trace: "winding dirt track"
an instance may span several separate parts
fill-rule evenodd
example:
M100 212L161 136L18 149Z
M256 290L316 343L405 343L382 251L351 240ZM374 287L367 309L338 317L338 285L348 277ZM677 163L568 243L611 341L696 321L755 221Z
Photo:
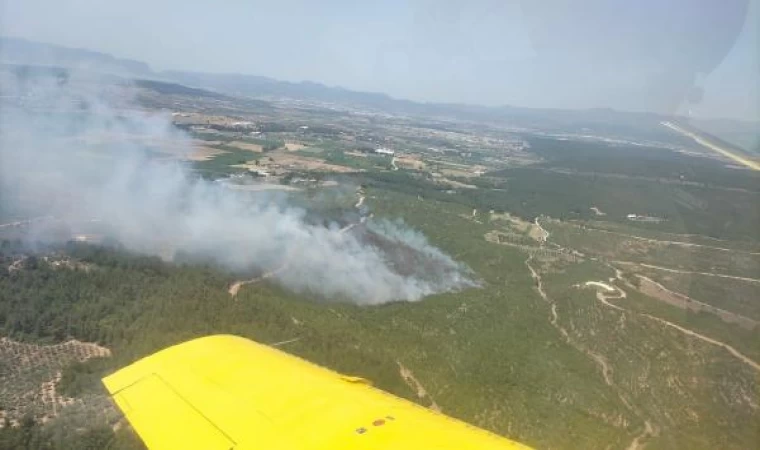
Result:
M622 388L614 382L612 367L602 355L585 348L573 341L569 334L558 322L558 317L556 303L550 300L543 288L541 277L535 269L530 265L531 256L524 262L530 271L532 276L536 283L536 287L543 300L551 304L551 316L550 323L561 333L568 344L587 355L600 367L605 383L614 390L621 401L632 413L644 421L645 426L643 431L632 440L626 450L639 450L645 446L642 441L648 437L656 436L659 432L659 427L653 426L649 420L645 418L641 411L630 402ZM587 286L603 287L605 290L618 292L616 298L626 298L626 292L618 288L614 288L603 282L586 282ZM597 298L609 306L621 310L623 309L607 302L605 297L600 296L598 291Z
M683 294L671 290L648 277L638 274L634 274L640 281L638 290L646 295L663 301L666 303L679 308L699 312L707 312L716 316L728 323L735 323L749 330L753 329L760 324L760 322L737 313L722 309L695 299Z
M620 299L626 297L625 291L615 286L614 288L602 282L587 282L586 285L603 285L617 291L617 296L606 295L601 291L597 291L597 299L606 306L631 314L636 314L658 322L664 325L675 329L683 333L701 340L708 343L721 347L743 362L747 364L756 370L760 371L760 364L754 361L731 346L721 341L714 339L661 318L645 313L636 313L609 302L609 299Z
M540 295L544 301L550 304L551 316L550 323L560 332L567 343L578 350L584 353L597 363L601 370L605 383L609 386L613 386L612 369L604 357L600 354L594 352L587 348L583 347L572 339L567 330L558 323L558 316L556 303L551 300L544 290L541 278L537 271L529 264L533 256L532 255L524 262L530 271L533 278L536 283L536 287Z
M645 428L642 433L635 437L631 444L627 448L627 450L639 450L644 448L646 444L641 442L644 439L649 436L655 436L657 433L650 421L646 420L645 423Z
M549 298L544 289L540 274L529 264L534 255L530 254L525 262L535 282L536 288L542 299L551 305L551 314L550 323L561 333L568 344L585 353L600 366L605 383L618 391L618 396L625 405L638 416L644 420L644 430L628 445L627 450L640 450L646 446L645 438L659 435L659 427L643 417L641 412L627 401L625 394L614 382L612 369L603 356L583 348L572 340L568 333L558 322L557 305ZM635 288L624 279L622 271L612 265L608 264L615 272L615 277L610 278L610 283L599 281L587 281L584 286L597 288L596 297L599 302L606 306L622 313L635 314L642 316L707 343L721 347L738 359L756 370L760 371L760 365L728 344L650 314L633 312L609 301L627 298L626 291L613 284L614 280L620 280L630 287ZM694 273L709 276L715 276L760 283L760 280L750 278L702 272L696 272L684 271L645 264L616 261L620 264L638 265L651 268L680 273ZM544 236L548 237L548 233L540 225L537 217L534 224L545 232ZM671 242L677 245L685 243ZM708 247L697 244L693 246Z
M741 353L729 345L717 340L708 337L665 320L648 314L642 314L643 316L659 322L665 325L676 329L686 334L694 337L714 345L722 347L732 354L734 356L752 367L756 370L760 371L760 364L759 364Z
M627 297L626 292L616 286L611 286L607 283L594 281L589 281L584 283L584 287L593 286L601 287L608 292L615 292L618 294L616 296L606 295L601 291L596 291L596 298L602 303L609 307L625 312L625 309L609 302L608 299L611 298L618 299Z
M585 227L585 229L601 233L614 235L636 240L646 242L694 248L703 248L712 250L753 255L760 255L760 252L756 252L738 249L735 249L695 243L681 241L663 240L639 236L626 233L598 228L592 227ZM581 228L581 226L576 224L569 224L577 228ZM685 237L690 235L681 235ZM718 239L710 238L719 241Z
M538 228L542 234L543 235L539 238L540 242L547 242L549 237L550 237L550 233L540 225L538 216L537 218L536 216L534 223Z
M666 326L703 341L723 348L736 358L747 364L756 370L760 371L760 365L728 344L704 335L661 318L644 313L640 313L639 315L656 321ZM614 296L598 290L595 297L604 305L622 312L632 314L638 314L608 301L611 300L626 298L626 292L619 287L598 281L590 281L585 283L586 286L602 287L607 293L615 291ZM551 322L570 343L568 333L557 322L556 304L550 300L544 291L541 278L535 269L529 264L533 256L531 254L525 262L536 284L537 289L541 297L551 305ZM614 263L625 265L634 265L676 273L695 274L720 277L760 283L760 280L751 278L703 272L686 271L647 264L622 261L615 261ZM596 355L586 351L602 368L606 383L611 386L611 370L601 355ZM616 278L622 280L622 272L615 267ZM540 227L537 218L536 225Z
M760 279L722 274L707 272L692 271L665 267L643 263L639 263L627 261L613 261L614 264L629 265L639 266L667 272L683 274L692 274L738 280L756 283L760 283Z

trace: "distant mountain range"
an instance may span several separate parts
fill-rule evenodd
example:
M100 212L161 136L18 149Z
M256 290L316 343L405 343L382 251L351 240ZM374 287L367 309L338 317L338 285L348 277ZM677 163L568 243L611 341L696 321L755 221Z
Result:
M5 63L10 63L32 65L45 65L69 68L73 67L136 77L149 76L154 74L149 65L143 62L134 60L117 58L109 54L83 49L76 49L50 44L36 42L18 38L0 37L0 60Z
M658 125L663 120L673 118L651 113L617 111L610 109L565 110L555 109L539 109L509 106L489 107L475 105L417 102L393 98L386 94L355 91L308 81L297 83L278 80L262 76L175 71L156 72L145 62L120 58L104 53L83 49L77 49L7 37L0 37L0 62L22 65L52 66L102 72L140 80L152 80L179 83L186 86L214 91L223 94L270 99L289 99L351 107L381 112L431 118L442 117L483 122L494 122L519 127L570 132L602 131L606 133L629 135L632 131L646 138L657 138L668 132ZM729 135L748 135L760 129L757 123L720 119L720 127L712 127L714 132L719 129ZM712 120L701 120L700 125L711 124ZM689 119L679 116L681 122Z

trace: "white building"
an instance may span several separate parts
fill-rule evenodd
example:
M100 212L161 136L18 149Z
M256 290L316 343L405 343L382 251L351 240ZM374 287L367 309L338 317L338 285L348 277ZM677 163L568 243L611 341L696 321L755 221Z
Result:
M377 148L375 151L375 153L388 156L393 156L395 155L395 151L387 148L384 148L380 147L382 148Z

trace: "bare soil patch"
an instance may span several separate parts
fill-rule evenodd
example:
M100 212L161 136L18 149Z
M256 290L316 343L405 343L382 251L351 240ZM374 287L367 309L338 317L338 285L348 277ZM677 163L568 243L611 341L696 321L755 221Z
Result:
M253 143L241 141L231 141L228 145L239 149L244 150L250 151L256 153L260 153L263 151L263 147L261 145Z
M285 173L294 170L313 171L324 171L341 173L356 172L357 170L348 167L327 163L322 160L307 157L290 152L286 150L279 150L268 153L269 158L263 158L258 161L258 165L254 163L250 163L238 166L254 170L266 170L273 174Z
M401 155L395 157L395 164L400 168L418 170L423 170L426 166L424 162L420 157L413 155Z
M194 146L192 152L188 155L187 155L186 159L192 161L205 161L210 159L225 152L216 148L211 147L207 146Z
M307 147L306 146L306 145L300 143L292 142L286 142L285 145L285 149L289 151L294 151L301 150Z

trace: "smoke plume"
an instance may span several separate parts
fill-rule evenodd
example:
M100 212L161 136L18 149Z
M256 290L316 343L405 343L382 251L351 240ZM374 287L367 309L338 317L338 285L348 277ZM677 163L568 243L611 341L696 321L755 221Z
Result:
M0 198L6 208L25 209L70 224L95 221L131 251L170 258L178 253L200 256L231 270L266 273L290 289L327 299L349 300L365 304L401 300L416 300L430 294L474 286L467 269L428 243L425 237L397 222L368 220L361 232L346 232L337 224L320 225L306 219L306 211L287 202L288 196L234 191L217 182L201 179L179 159L155 158L149 148L164 142L180 142L189 152L191 140L173 127L168 115L138 110L127 86L71 76L26 77L10 72L3 75L0 120Z

